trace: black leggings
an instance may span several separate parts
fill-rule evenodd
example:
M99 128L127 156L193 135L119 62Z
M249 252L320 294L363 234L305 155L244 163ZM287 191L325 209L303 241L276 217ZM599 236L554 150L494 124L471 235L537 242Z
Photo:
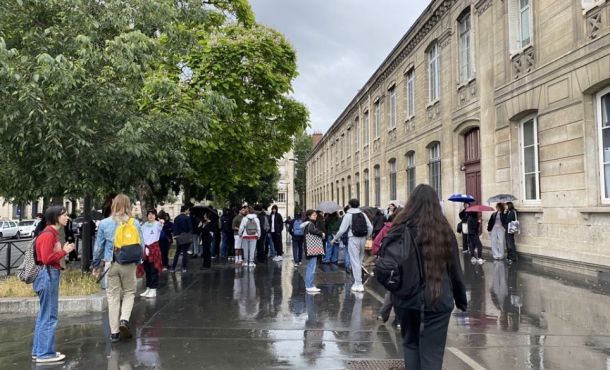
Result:
M476 257L475 254L474 250L476 247L478 257L476 258L482 258L482 244L479 238L479 234L468 234L468 241L470 253L471 257Z

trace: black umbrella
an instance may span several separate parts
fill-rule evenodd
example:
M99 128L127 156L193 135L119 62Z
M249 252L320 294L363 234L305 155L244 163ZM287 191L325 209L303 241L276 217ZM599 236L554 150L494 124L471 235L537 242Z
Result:
M213 214L213 212L209 207L205 206L194 206L190 208L190 214L200 219L204 218L206 214L208 215Z

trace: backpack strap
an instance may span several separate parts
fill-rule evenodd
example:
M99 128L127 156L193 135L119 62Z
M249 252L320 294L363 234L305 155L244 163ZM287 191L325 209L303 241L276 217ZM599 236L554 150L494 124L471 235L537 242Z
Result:
M409 235L413 247L415 251L418 266L420 281L420 294L422 295L420 309L420 325L419 332L420 338L423 334L424 330L424 322L425 300L425 287L426 289L425 279L423 273L423 260L420 253L418 246L414 238L407 225L405 225L405 229L404 233Z

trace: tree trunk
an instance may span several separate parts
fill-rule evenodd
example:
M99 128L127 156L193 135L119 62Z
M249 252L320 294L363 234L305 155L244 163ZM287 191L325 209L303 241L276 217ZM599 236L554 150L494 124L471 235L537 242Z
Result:
M84 209L83 211L85 220L82 226L82 242L81 263L81 267L83 272L87 272L89 269L91 261L92 247L93 228L92 227L93 220L91 218L92 202L92 198L90 194L86 194L84 200Z
M142 183L137 186L136 193L137 191L137 197L140 202L140 206L142 219L146 219L146 214L149 209L155 209L156 204L152 190L150 186L146 183Z

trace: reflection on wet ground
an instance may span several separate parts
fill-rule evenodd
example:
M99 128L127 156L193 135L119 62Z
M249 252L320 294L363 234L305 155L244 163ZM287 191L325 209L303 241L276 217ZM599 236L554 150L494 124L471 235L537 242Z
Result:
M359 362L363 369L375 360L401 359L402 355L400 334L390 326L392 318L385 325L375 320L384 292L374 279L367 280L365 293L352 293L350 280L341 269L328 265L321 265L317 275L321 294L307 295L300 270L295 270L291 261L271 262L251 269L220 265L208 270L172 275L164 273L157 299L137 299L132 318L137 335L133 341L111 345L106 339L109 334L105 315L97 314L69 317L60 314L60 325L57 337L57 349L68 355L64 368L77 369L103 368L112 369L158 368L171 369L252 369L291 368L342 369ZM465 313L454 312L450 325L445 362L446 369L610 369L610 290L607 286L543 271L534 266L509 266L502 261L488 262L481 266L473 264L464 256L464 272L468 288L469 310ZM29 352L34 318L0 317L0 368L21 368L36 367L30 363Z

